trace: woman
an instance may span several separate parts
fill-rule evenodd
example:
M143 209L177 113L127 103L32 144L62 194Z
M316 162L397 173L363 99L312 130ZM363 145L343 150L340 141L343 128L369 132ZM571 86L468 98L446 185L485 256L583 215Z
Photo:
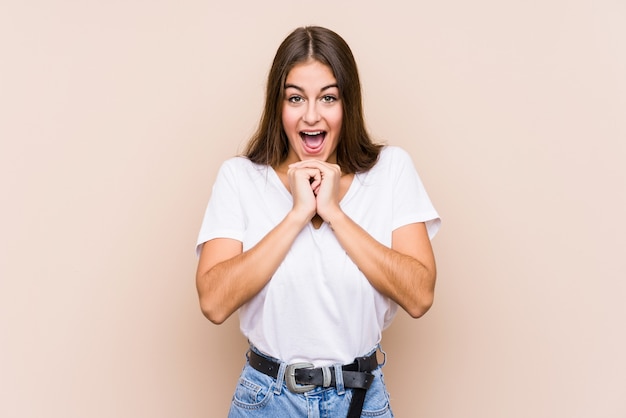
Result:
M408 156L399 148L373 144L365 128L357 67L348 45L339 35L322 27L305 27L294 30L280 45L269 73L264 112L257 132L252 138L243 157L230 158L220 168L198 239L199 264L196 277L201 309L207 318L218 325L238 310L241 329L252 345L230 408L229 417L393 416L376 353L383 329L390 323L399 305L415 319L426 313L433 301L436 271L430 239L439 228L439 219Z

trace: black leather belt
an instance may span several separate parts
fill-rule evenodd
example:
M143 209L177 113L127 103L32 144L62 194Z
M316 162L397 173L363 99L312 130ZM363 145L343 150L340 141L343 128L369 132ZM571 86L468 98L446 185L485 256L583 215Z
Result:
M356 418L360 417L366 392L372 383L375 377L370 373L378 367L376 351L369 356L356 358L354 362L341 367L344 386L354 390L347 418ZM313 368L312 363L296 363L287 366L285 373L285 383L290 391L296 393L305 393L319 386L324 387L336 387L335 367L327 367ZM251 367L258 371L276 379L281 364L250 350L248 359Z

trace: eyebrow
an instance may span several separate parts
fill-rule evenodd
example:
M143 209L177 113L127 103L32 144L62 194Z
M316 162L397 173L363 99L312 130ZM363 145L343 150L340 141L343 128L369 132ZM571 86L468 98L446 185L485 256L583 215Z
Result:
M284 89L291 88L293 88L299 91L304 92L304 90L303 88L293 84L287 84L287 82L284 86ZM320 89L320 92L322 92L328 89L333 88L338 88L338 86L335 82L335 84L331 84L323 87Z

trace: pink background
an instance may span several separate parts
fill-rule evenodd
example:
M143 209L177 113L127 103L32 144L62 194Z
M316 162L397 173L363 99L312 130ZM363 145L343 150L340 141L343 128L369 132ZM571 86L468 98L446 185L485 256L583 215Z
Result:
M376 138L409 150L445 223L434 243L440 269L435 306L422 320L412 320L402 313L383 338L388 355L387 380L397 417L480 418L626 417L626 303L626 3L620 0L382 2L270 0L264 2L27 0L3 3L0 14L0 417L122 418L224 417L247 347L234 316L218 328L200 314L194 287L195 239L219 162L239 152L255 127L262 106L265 77L277 45L297 25L320 24L338 31L353 48L362 74L368 125Z

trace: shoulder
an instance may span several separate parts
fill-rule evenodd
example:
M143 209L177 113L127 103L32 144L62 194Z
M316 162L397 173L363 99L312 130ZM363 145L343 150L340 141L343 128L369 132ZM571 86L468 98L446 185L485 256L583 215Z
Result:
M381 150L380 159L396 160L405 159L410 159L410 155L403 148L396 146L387 145Z
M250 160L244 157L240 156L235 156L227 159L222 163L221 168L225 169L242 168L246 168L255 165Z
M238 156L229 158L223 162L218 171L215 184L226 185L232 189L239 189L246 190L250 187L256 187L260 184L266 184L270 175L271 169L269 166L255 163L245 157Z
M236 156L227 159L223 162L220 168L220 172L225 173L229 173L242 174L248 172L256 172L263 171L267 170L267 166L254 163L247 158L242 156Z
M391 146L387 145L381 150L377 164L376 163L375 168L379 168L387 167L393 169L401 168L406 165L413 165L411 155L410 157L409 153L402 148L397 146Z

